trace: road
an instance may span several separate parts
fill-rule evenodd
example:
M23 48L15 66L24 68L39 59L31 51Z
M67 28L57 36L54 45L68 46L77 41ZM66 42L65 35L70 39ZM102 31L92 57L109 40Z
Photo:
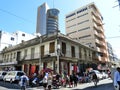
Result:
M94 86L93 82L90 83L78 84L78 86L74 88L72 88L66 87L68 88L63 88L63 87L59 89L51 89L54 90L114 90L113 84L111 79L106 79L99 81L98 86ZM20 90L20 87L16 84L11 84L7 82L3 83L5 82L0 81L0 90ZM43 88L41 87L38 87L34 88L27 88L27 90L43 90Z

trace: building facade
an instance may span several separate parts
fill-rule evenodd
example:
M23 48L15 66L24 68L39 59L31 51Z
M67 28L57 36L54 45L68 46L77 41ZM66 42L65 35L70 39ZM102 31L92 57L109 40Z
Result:
M39 71L40 71L46 68L49 68L61 74L62 73L70 74L74 71L75 72L81 72L81 73L85 72L88 68L92 68L96 69L97 68L97 64L95 63L100 63L95 60L96 55L96 51L95 50L80 44L76 41L73 40L65 35L58 33L59 34L46 35L40 36L25 42L23 42L15 46L4 49L1 54L2 58L1 59L2 62L0 64L2 70L22 70L29 76L33 74L34 72L39 73Z
M99 11L95 4L93 3L91 3L89 4L67 14L65 18L66 30L66 34L72 38L79 41L82 44L90 47L93 48L98 51L98 55L97 53L98 58L95 59L102 62L100 63L105 63L109 61L108 57L106 41L105 42L105 37L104 33L103 24L102 20L103 20L102 16Z
M107 42L108 52L110 62L111 61L115 61L114 58L114 54L112 46L109 42Z

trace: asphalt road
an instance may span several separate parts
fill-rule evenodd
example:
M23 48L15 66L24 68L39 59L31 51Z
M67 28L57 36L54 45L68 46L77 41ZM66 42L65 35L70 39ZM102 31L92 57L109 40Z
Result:
M114 90L114 87L111 79L105 79L100 81L99 80L98 86L94 86L94 83L92 82L90 83L78 84L78 86L74 88L68 88L70 87L64 88L63 87L59 89L51 89L54 90ZM20 90L20 89L19 85L14 83L12 84L11 84L8 82L6 82L0 81L0 90ZM43 88L42 87L38 87L32 88L28 87L27 90L43 90Z

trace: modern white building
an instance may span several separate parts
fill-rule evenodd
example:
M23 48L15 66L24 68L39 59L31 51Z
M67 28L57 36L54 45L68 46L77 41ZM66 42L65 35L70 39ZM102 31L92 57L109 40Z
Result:
M42 35L46 34L47 30L46 32L46 28L47 24L46 26L47 21L46 23L47 18L46 14L47 16L47 10L49 9L49 5L48 7L47 3L46 3L42 4L42 5L38 7L37 14L37 20L36 33L40 33Z
M104 63L108 62L108 58L107 47L105 39L103 24L102 19L103 21L103 18L97 7L94 3L89 3L91 4L86 5L75 10L67 14L65 18L66 30L67 35L74 39L79 41L82 44L90 47L93 48L98 51L98 58L95 59L97 60Z
M9 47L20 43L31 39L35 37L35 35L30 34L20 31L18 31L11 33L3 31L0 31L0 51L2 51L5 47Z

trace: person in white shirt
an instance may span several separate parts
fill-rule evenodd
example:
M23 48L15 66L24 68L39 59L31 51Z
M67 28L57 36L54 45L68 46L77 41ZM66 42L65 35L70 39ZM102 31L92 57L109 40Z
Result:
M48 81L48 76L45 74L43 78L43 84L44 90L46 90L47 85Z
M117 67L117 69L114 74L114 85L117 89L117 86L119 86L119 90L120 90L120 67Z
M50 72L48 75L48 90L51 90L52 84L52 74Z

